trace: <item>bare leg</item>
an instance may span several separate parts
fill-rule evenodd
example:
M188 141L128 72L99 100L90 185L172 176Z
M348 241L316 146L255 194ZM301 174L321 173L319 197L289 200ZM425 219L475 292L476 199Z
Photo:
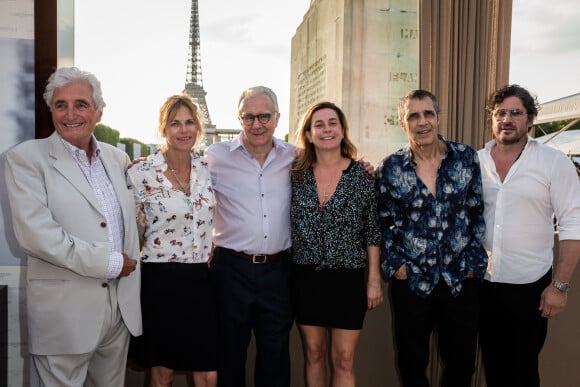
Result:
M299 325L305 357L305 378L307 387L327 387L327 382L326 360L327 358L327 328L316 326Z
M360 330L331 329L331 358L333 370L332 377L332 387L355 387L354 358L356 347L360 333Z
M194 383L195 387L215 387L217 384L217 371L209 371L205 372L199 371L194 371L193 374Z

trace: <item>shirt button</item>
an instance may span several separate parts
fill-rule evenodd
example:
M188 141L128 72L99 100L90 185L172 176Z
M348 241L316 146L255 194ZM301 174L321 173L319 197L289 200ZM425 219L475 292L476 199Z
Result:
M104 288L107 288L108 287L108 283L104 282L100 285Z
M104 228L107 226L106 222L101 222L100 225L103 229Z

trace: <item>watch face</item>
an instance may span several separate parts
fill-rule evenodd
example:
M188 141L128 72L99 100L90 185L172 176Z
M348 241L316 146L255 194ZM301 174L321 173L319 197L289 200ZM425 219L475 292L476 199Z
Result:
M561 284L560 290L561 289L563 291L568 291L570 289L570 285L568 284Z
M553 282L552 280L552 285L562 292L566 292L570 289L570 285L568 283L564 283L560 282L554 280Z

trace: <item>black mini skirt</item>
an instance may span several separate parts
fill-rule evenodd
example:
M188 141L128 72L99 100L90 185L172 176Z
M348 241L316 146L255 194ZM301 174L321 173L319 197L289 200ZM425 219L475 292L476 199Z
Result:
M302 265L294 264L292 276L292 298L296 316L296 323L300 325L308 325L342 329L358 330L362 329L363 323L367 308L367 299L365 273L365 269L323 269L317 270L315 265Z

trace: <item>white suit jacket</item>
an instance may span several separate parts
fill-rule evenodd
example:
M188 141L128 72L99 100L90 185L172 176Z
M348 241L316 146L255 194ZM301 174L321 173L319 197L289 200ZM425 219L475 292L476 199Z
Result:
M6 183L15 235L22 249L27 255L27 284L26 293L30 353L37 355L87 353L96 347L103 323L105 308L109 301L107 286L114 285L117 281L108 282L105 278L110 252L106 219L101 211L96 197L81 170L55 132L49 138L24 142L6 153ZM127 187L125 173L130 159L125 153L107 144L100 143L101 150L100 157L122 208L124 223L124 252L131 258L139 260L139 248L133 194ZM140 298L140 272L139 267L132 274L119 280L117 285L118 301L123 320L131 333L136 336L142 333Z

